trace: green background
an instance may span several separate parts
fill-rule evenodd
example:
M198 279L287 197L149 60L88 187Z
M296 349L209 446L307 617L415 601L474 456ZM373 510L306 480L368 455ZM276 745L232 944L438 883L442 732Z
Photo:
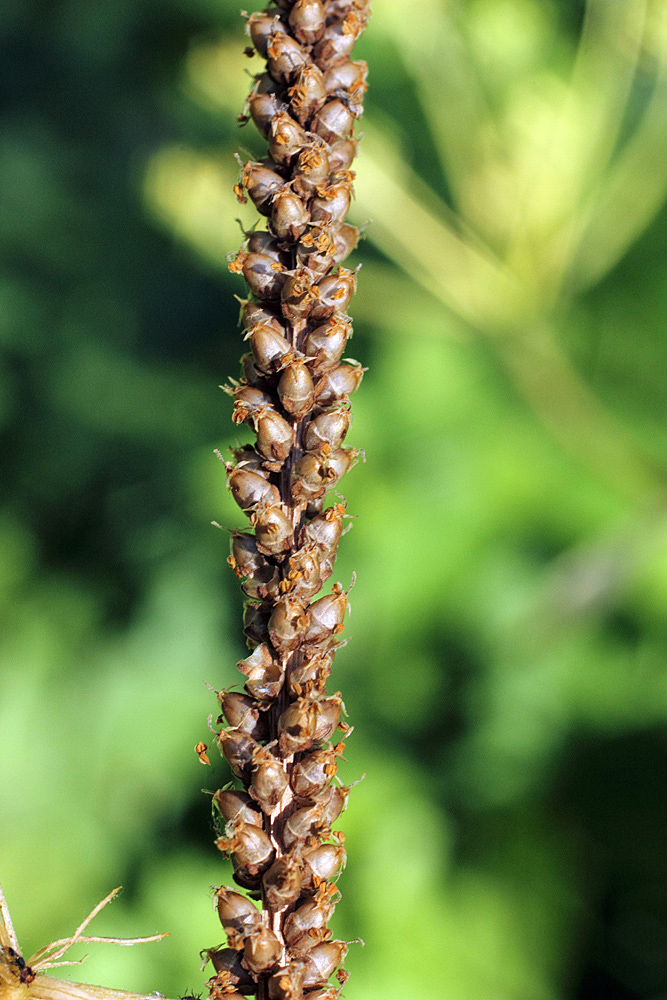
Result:
M333 579L357 578L346 636L332 679L355 727L340 775L356 785L342 823L350 853L333 930L352 944L346 1000L659 1000L667 995L667 553L666 486L667 290L667 25L662 1L376 0L374 17L357 51L371 66L353 219L371 224L353 262L361 262L351 354L370 368L354 400L350 443L367 454L342 485L352 515ZM235 662L243 656L239 584L226 567L227 543L208 523L242 524L212 450L235 443L230 400L215 387L238 372L240 280L227 272L225 256L241 242L233 185L235 149L262 155L256 134L235 124L258 63L244 57L243 21L233 0L15 0L0 11L0 261L0 874L25 955L69 931L116 884L125 891L96 921L97 932L125 936L169 929L171 938L132 949L96 947L74 978L171 996L204 989L197 952L222 940L209 888L230 880L229 867L213 846L209 791L229 780L216 751L206 769L192 752L217 704L209 689L238 683Z

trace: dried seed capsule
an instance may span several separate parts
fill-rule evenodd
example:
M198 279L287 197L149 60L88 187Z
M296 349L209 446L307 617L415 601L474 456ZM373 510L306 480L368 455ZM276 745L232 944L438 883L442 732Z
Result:
M257 645L268 641L268 624L269 612L266 606L262 603L258 603L250 601L245 603L244 608L244 631L250 642Z
M257 740L263 740L267 737L266 720L260 714L252 699L246 695L236 692L221 690L218 695L223 714L228 724L238 732L245 733Z
M280 591L304 603L317 593L326 577L322 565L322 552L317 546L309 545L300 548L294 555L289 558L288 566L284 572L284 578L279 587Z
M250 736L232 729L228 730L222 729L217 738L218 744L234 775L243 780L250 780L253 755L259 744Z
M260 133L267 139L271 124L276 115L286 113L287 105L277 93L268 93L256 91L248 99L248 109L253 120Z
M251 512L261 503L280 503L280 494L276 486L269 483L266 478L241 466L233 466L227 463L228 477L227 484L235 500L243 512Z
M311 604L308 610L308 626L303 641L308 644L317 644L342 631L344 617L348 607L347 593L343 589L341 583L336 583L331 594L323 597Z
M231 788L218 789L213 796L213 801L223 817L227 822L238 820L261 828L263 823L262 814L248 794Z
M259 163L250 161L244 165L242 172L242 188L246 190L258 211L265 216L271 214L271 207L274 199L285 187L285 180L278 174Z
M335 504L323 513L315 517L302 529L300 543L305 544L312 543L318 545L325 552L331 555L335 554L342 532L342 521L345 514L345 504Z
M296 250L297 262L303 267L308 268L314 278L318 280L328 273L334 263L334 254L336 246L336 241L334 236L335 230L329 223L321 223L310 228L304 235L297 245Z
M267 46L267 65L270 74L277 83L284 84L292 82L301 68L308 62L308 55L295 39L279 31L270 34Z
M330 786L319 795L317 800L322 808L322 820L325 826L329 827L334 823L341 813L346 807L350 789L346 786Z
M262 253L270 257L282 265L287 262L287 256L283 251L274 236L268 232L263 230L257 230L248 234L244 245L248 252L258 253ZM255 309L264 313L263 318L256 318L253 322L258 322L267 321L270 314L256 303L251 303ZM283 328L278 324L278 333ZM243 325L253 325L253 323L247 323Z
M209 949L201 953L201 957L210 960L218 974L224 975L227 982L244 994L256 991L256 985L249 972L241 963L241 958L236 950L231 948Z
M297 420L301 420L312 408L314 400L314 384L309 370L305 362L295 361L287 365L282 374L278 384L277 391L283 408Z
M296 0L289 14L289 23L298 41L305 45L312 45L321 38L324 32L326 21L326 13L321 0Z
M293 180L292 185L293 189L300 197L307 198L311 197L319 185L323 184L328 180L330 172L328 150L326 144L320 139L310 142L300 151L293 167L292 174Z
M248 299L242 301L242 305L240 315L240 323L245 329L261 323L267 324L273 327L278 333L284 333L284 326L281 318L277 316L270 304L266 303L259 303ZM255 233L254 236L259 236L263 235L267 237L273 242L273 238L267 233ZM271 256L272 252L269 248L266 252L266 256ZM252 252L264 252L266 251L254 251Z
M291 491L294 502L303 504L323 497L327 490L326 480L323 475L321 455L314 453L307 453L292 467L291 480Z
M246 31L249 35L255 48L260 55L266 58L269 39L272 33L287 32L287 27L278 17L269 15L264 13L253 13L246 18Z
M293 546L293 529L291 521L280 507L273 505L259 507L250 520L256 532L257 548L264 554L279 557Z
M334 747L317 750L309 754L297 763L292 770L290 782L295 795L300 798L311 798L322 792L331 781L337 772L337 765L336 758L342 755L344 744L340 743Z
M280 940L273 931L265 927L260 927L246 939L244 951L244 963L251 972L257 974L267 973L277 966L282 954L282 948Z
M282 190L273 200L271 211L271 224L273 231L278 239L295 241L303 234L309 221L309 213L300 197L292 191Z
M265 904L271 911L279 911L292 904L299 898L302 880L300 860L289 854L276 860L263 877L263 883Z
M235 424L239 424L245 421L262 406L272 405L272 397L260 389L246 385L237 385L233 387L224 386L225 391L235 399L232 418Z
M244 278L252 294L262 300L272 300L279 299L286 277L279 264L268 255L260 253L248 253L242 262L241 269Z
M346 858L346 853L342 843L342 834L335 834L339 839L339 843L327 843L319 845L304 856L304 863L306 876L304 884L311 884L315 888L335 877L338 871L345 866Z
M305 268L298 268L286 279L282 292L282 310L285 317L289 320L299 320L307 316L318 301L320 293L318 285L313 283L313 275Z
M323 74L320 69L311 63L306 63L298 73L295 84L288 91L291 113L301 125L305 125L312 116L324 103L326 99L326 93Z
M232 835L228 838L218 838L215 845L223 852L232 854L237 865L246 873L252 877L261 874L269 868L275 857L275 850L268 835L259 827L236 820L232 825Z
M281 968L274 972L268 981L268 992L269 1000L302 1000L303 993L302 988L303 971L301 964L291 961L288 968Z
M283 357L291 351L291 345L284 336L273 327L267 324L259 324L251 328L246 336L250 341L254 357L258 368L265 373L271 373L277 370Z
M342 364L324 374L315 386L316 401L317 405L323 407L330 406L335 403L347 401L350 394L357 389L362 379L365 370L360 364Z
M358 148L358 141L355 139L348 139L339 141L331 145L329 151L329 165L332 175L337 175L345 173L350 169L352 163L356 156Z
M318 742L323 742L331 738L338 727L339 727L342 707L342 701L339 693L331 697L316 702L317 718L316 726L314 736L314 740Z
M336 227L335 235L333 261L334 266L342 263L356 247L359 239L360 231L356 227L346 224Z
M299 124L286 113L278 113L273 117L269 126L268 137L270 153L276 163L283 167L289 167L293 159L308 141L307 134Z
M315 359L311 362L312 373L320 375L336 367L339 362L349 338L352 334L352 328L349 317L337 313L308 333L304 346L304 351L307 357Z
M252 420L257 436L257 449L266 459L275 463L283 463L288 456L294 441L294 431L291 425L271 407L263 407L254 414Z
M265 557L258 552L254 536L238 531L233 531L231 535L231 553L228 562L239 579L245 576L252 576L267 564Z
M309 451L319 451L325 444L332 452L340 447L348 431L351 419L350 410L343 406L323 412L307 424L304 436L304 447Z
M307 750L312 746L317 724L317 709L312 702L304 698L300 698L287 707L278 720L279 742L279 747L282 754L287 755ZM287 848L291 847L294 841L288 844L285 840Z
M330 67L324 75L324 84L328 95L337 91L346 91L361 95L366 89L366 80L368 72L368 67L366 62L362 60L356 60Z
M313 57L318 66L324 70L349 61L352 50L358 36L362 30L362 26L354 13L349 13L343 21L328 25L320 39L313 49Z
M308 952L305 958L303 984L305 988L324 985L336 969L343 962L348 950L348 943L341 941L331 941L318 944Z
M246 897L226 886L221 886L215 893L219 918L224 929L228 934L234 931L244 937L261 924L261 913L253 903Z
M269 620L268 629L272 644L280 652L286 652L296 649L301 642L305 629L309 621L303 602L288 596L280 598L275 604Z
M283 832L283 838L285 846L289 851L297 843L302 841L322 828L322 808L317 803L297 810L287 818Z
M335 226L342 225L349 210L352 191L351 183L347 180L331 185L323 191L321 195L311 200L310 205L311 218L313 222L322 222ZM343 311L347 304L338 308ZM320 294L322 297L322 290L320 281ZM342 299L344 295L338 297Z
M355 115L344 101L337 98L326 102L316 114L311 124L312 131L330 144L351 138L355 122Z
M311 311L311 319L322 320L327 318L335 311L344 313L356 289L356 276L353 272L341 267L336 274L325 277L318 283L319 299Z
M316 899L308 900L291 913L286 919L284 927L285 940L290 950L298 952L307 951L313 944L322 939L321 935L325 932L335 908L331 893L319 890ZM299 948L299 941L303 941L303 946Z
M230 448L237 467L241 467L257 474L268 480L269 474L264 465L264 461L252 445L248 444L235 448Z
M245 687L250 695L260 701L269 701L276 698L284 682L284 669L278 661L274 661L268 647L264 644L257 647L251 655L237 664L238 669L248 677Z
M288 784L288 778L283 765L272 753L263 747L259 747L253 758L253 772L251 784L249 790L251 796L259 802L265 812L270 812L279 802Z
M331 672L331 664L334 652L330 651L323 655L313 656L305 659L289 673L288 687L290 696L296 698L302 695L304 690L308 688L310 696L325 695L326 682ZM318 722L321 715L318 714Z

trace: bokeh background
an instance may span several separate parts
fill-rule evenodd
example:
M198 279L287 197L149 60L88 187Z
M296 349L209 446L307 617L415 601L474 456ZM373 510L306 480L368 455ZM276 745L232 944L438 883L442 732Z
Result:
M371 224L353 262L362 262L351 353L370 368L356 397L350 442L368 455L343 483L354 525L343 542L334 580L356 577L348 635L334 674L354 727L341 777L357 785L343 822L350 854L334 931L366 942L350 948L347 1000L659 1000L667 995L667 416L667 27L663 0L376 0L374 16L357 52L372 65L353 219ZM216 386L239 369L238 279L227 272L226 255L240 243L233 151L261 152L251 125L239 132L236 118L259 62L247 59L237 0L16 0L0 6L0 260L0 875L26 955L69 930L117 883L125 893L96 920L98 933L129 935L170 929L170 939L133 949L95 947L75 978L175 997L204 989L197 952L222 940L208 888L229 880L229 867L215 850L208 795L228 778L218 756L204 769L191 748L206 735L214 688L234 684L241 656L241 594L225 563L227 542L208 523L242 524L211 450L235 443L230 401Z

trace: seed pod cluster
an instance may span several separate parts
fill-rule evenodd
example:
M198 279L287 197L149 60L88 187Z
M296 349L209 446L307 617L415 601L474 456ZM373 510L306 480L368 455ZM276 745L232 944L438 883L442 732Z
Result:
M353 328L347 310L356 286L356 273L341 265L358 242L359 231L344 221L353 195L351 166L359 143L354 133L366 86L367 64L352 58L352 47L370 17L368 0L277 0L265 11L245 16L251 49L265 60L265 71L256 76L241 123L252 121L269 145L263 161L242 163L235 191L240 202L252 201L267 227L249 232L229 268L244 277L249 293L240 310L247 350L241 359L241 376L224 388L234 400L233 421L254 431L254 442L232 450L233 461L225 463L229 490L248 522L248 530L232 531L229 562L245 593L244 629L250 654L238 664L246 692L220 691L217 743L238 783L215 792L214 801L221 818L217 847L231 857L236 885L217 888L216 906L228 943L204 952L216 971L208 986L214 1000L255 994L263 1000L337 1000L347 976L342 966L348 945L333 938L327 926L339 896L335 881L345 862L344 835L331 829L346 806L349 789L335 777L344 746L336 734L348 730L340 692L328 693L327 684L348 605L348 591L338 582L322 597L319 592L332 575L347 508L342 497L327 505L327 496L361 455L344 444L350 424L350 396L358 387L365 369L344 355Z

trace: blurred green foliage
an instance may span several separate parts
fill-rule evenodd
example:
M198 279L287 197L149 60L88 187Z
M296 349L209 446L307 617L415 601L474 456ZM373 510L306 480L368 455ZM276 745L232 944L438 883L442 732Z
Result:
M351 441L368 459L345 480L353 529L342 545L336 576L346 584L356 569L348 646L338 654L335 678L354 726L343 780L365 775L344 818L349 854L334 931L367 944L350 950L347 1000L596 1000L667 996L667 692L666 347L667 19L662 0L419 0L377 0L375 16L358 49L372 66L354 218L373 221L355 259L362 262L352 354L371 367L355 400ZM97 918L98 933L130 935L170 928L173 937L138 949L97 949L75 978L174 996L204 988L197 952L222 938L206 891L230 877L214 847L208 790L228 780L220 761L204 771L192 750L216 705L204 684L237 684L235 662L243 655L238 584L225 567L226 539L207 523L241 524L211 450L234 442L229 401L215 388L239 363L236 295L243 286L227 272L225 255L239 244L233 150L260 151L257 136L235 124L257 62L247 62L235 0L134 0L92 5L81 0L17 0L0 11L0 81L5 97L0 133L0 432L2 439L0 602L0 874L25 952L63 935L119 881L126 893Z

